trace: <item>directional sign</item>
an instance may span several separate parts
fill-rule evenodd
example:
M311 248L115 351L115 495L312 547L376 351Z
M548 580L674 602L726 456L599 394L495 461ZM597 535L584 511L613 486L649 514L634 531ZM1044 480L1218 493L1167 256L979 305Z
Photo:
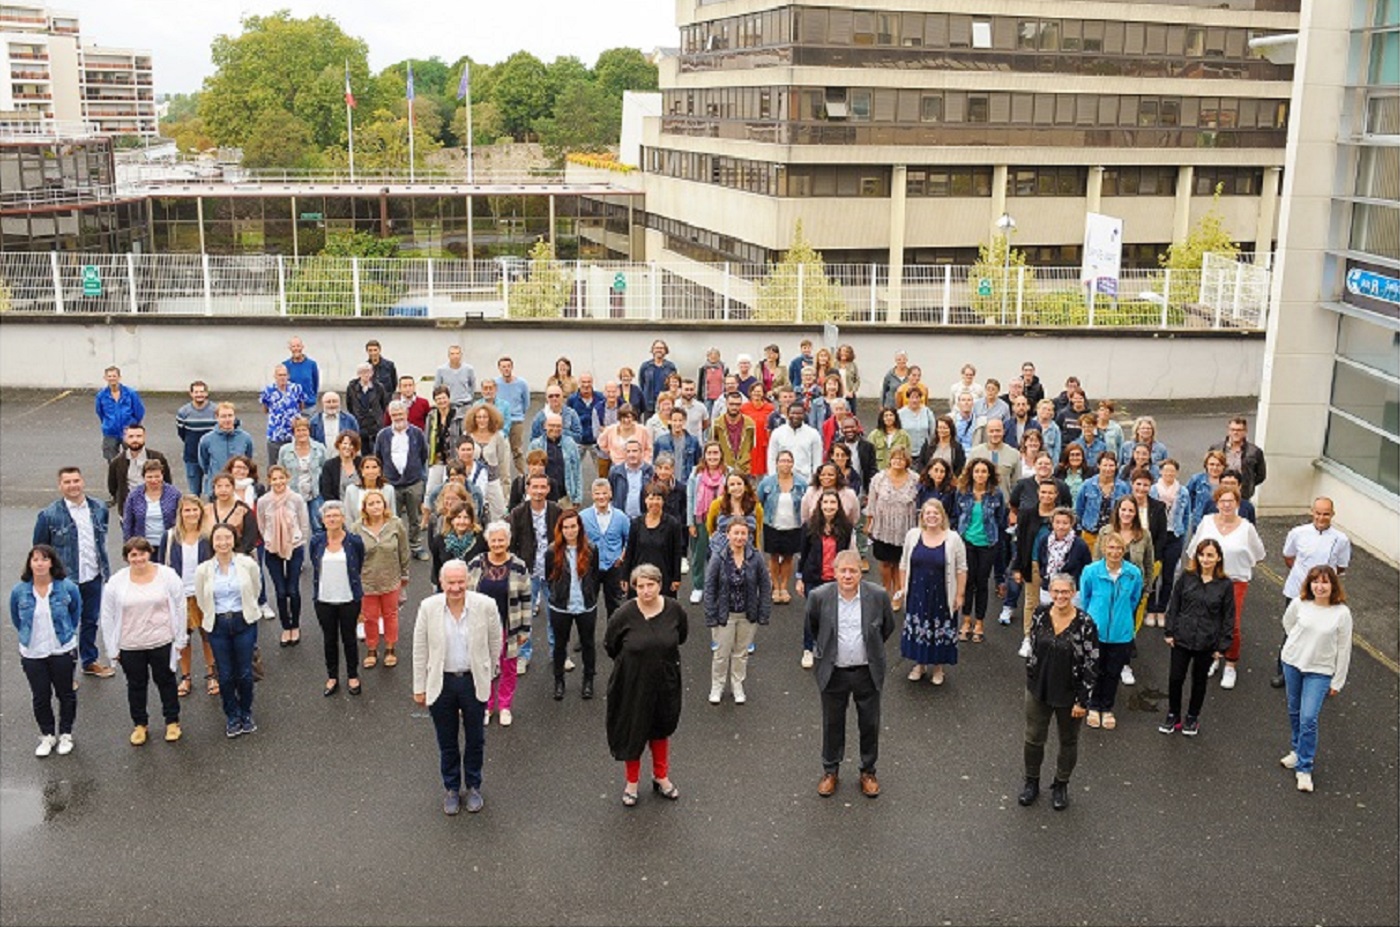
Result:
M620 293L625 292L627 285L625 274L621 272L615 274L612 286L614 290Z
M1347 274L1345 280L1346 290L1351 294L1394 304L1400 304L1400 279L1353 267Z
M84 265L82 269L82 280L83 296L88 297L100 297L103 291L103 287L99 269L96 265Z
M980 297L990 297L993 293L993 286L991 278L983 277L978 279L977 286L977 295Z

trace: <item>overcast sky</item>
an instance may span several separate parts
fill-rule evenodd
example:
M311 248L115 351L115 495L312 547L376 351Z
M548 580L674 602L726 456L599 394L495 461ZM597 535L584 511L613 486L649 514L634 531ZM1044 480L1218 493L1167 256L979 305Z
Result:
M52 0L51 8L78 14L83 42L152 49L156 93L194 92L211 72L210 45L216 34L240 34L240 18L247 13L266 14L286 7L295 16L331 15L347 34L366 40L372 71L411 56L425 58L435 55L450 63L465 53L480 62L495 63L524 48L547 62L560 55L575 55L591 67L600 52L610 47L631 46L645 50L678 44L673 0L347 0L308 2L297 0Z

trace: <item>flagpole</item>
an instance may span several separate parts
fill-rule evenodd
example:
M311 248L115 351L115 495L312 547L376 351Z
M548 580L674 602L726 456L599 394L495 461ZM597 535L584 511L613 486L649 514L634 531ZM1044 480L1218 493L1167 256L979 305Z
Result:
M467 177L468 183L474 183L474 164L472 118L472 103L470 82L468 83L466 98L466 124L467 146ZM465 66L470 68L469 61Z
M345 63L345 101L346 105L350 180L353 184L355 179L354 154L353 113L352 96L347 59Z
M410 183L414 182L415 176L414 133L414 91L412 83L411 61L408 66L408 96L407 100L408 106L409 138L409 154L410 162L409 167Z

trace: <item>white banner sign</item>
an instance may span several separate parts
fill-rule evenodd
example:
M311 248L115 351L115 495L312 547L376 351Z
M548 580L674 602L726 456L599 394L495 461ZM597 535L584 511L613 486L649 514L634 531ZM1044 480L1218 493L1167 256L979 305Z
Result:
M1080 284L1092 285L1096 292L1116 297L1121 264L1123 223L1121 219L1097 213L1087 213Z

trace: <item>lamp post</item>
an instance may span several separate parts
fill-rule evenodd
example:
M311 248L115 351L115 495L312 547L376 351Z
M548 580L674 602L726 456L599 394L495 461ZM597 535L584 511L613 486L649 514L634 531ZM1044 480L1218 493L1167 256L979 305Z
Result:
M1007 313L1007 305L1009 285L1009 273L1010 251L1009 236L1016 228L1016 221L1004 211L995 224L1003 236L1005 249L1004 262L1004 270L1002 288L1001 323L1005 325Z

